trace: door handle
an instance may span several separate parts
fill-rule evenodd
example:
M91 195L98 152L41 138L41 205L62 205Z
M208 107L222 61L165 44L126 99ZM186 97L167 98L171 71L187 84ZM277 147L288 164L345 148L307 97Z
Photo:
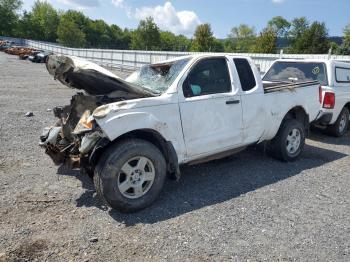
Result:
M231 100L227 100L226 103L227 105L232 104L239 104L240 102L240 100L233 99Z

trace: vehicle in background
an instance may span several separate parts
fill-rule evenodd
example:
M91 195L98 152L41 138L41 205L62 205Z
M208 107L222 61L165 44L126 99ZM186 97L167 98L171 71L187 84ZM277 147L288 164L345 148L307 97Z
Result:
M31 50L27 52L25 52L19 55L19 58L22 60L29 60L29 58L40 52L43 52L39 50Z
M321 111L323 112L323 117L314 123L317 127L325 128L329 134L339 137L344 135L347 131L349 126L350 96L350 63L336 60L316 59L307 59L303 60L293 59L282 59L274 62L263 78L264 83L278 82L295 83L314 80L318 81L321 87L320 92Z
M36 51L38 51L34 48L23 46L13 46L13 47L6 49L5 52L6 53L13 55L17 55L19 58L19 59L23 60L25 59L34 52Z
M80 167L92 175L98 195L111 207L127 212L139 210L151 204L159 194L164 184L166 172L180 178L180 165L200 163L224 157L242 150L249 145L266 142L268 151L277 158L283 161L294 161L301 155L309 127L309 123L321 118L318 82L312 81L291 84L277 83L263 85L261 77L255 65L249 57L240 56L203 54L174 59L145 66L128 77L125 81L98 65L79 58L66 56L49 56L46 65L49 73L66 86L86 91L73 96L69 106L54 108L54 114L59 120L56 125L45 129L40 144L57 165L69 162L75 167Z
M48 56L52 54L52 52L48 51L44 51L40 50L42 51L38 51L28 57L28 61L29 60L35 63L45 63Z
M16 44L13 42L4 40L0 40L0 51L3 51L14 46Z
M36 50L31 53L32 54L27 55L26 59L33 62L35 56L40 53L44 51L41 50Z

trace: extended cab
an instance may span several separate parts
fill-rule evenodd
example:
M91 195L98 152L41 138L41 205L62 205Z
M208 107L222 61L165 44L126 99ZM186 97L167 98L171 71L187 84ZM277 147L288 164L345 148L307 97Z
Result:
M337 137L342 136L347 132L349 125L350 95L350 63L335 60L315 59L307 59L303 60L293 59L284 59L275 61L263 78L264 82L267 83L273 81L296 83L314 80L318 81L321 85L320 94L321 108L322 116L314 123L319 127L325 127L329 133Z
M299 157L303 149L310 122L316 121L320 116L319 82L309 81L296 84L276 83L263 85L259 72L250 58L226 55L197 55L179 58L145 66L128 77L125 81L97 65L75 57L49 56L47 63L47 70L66 86L86 91L73 96L70 106L55 108L54 112L59 121L54 127L46 128L41 138L41 145L57 165L70 161L74 167L80 166L94 176L94 182L99 196L111 207L127 212L138 210L150 205L161 191L167 172L179 177L181 164L193 164L223 157L243 149L249 145L267 141L267 148L277 158L284 161L294 161Z

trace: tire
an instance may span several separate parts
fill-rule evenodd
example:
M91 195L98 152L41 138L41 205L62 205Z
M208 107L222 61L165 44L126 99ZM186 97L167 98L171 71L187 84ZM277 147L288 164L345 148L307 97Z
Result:
M345 106L338 117L337 121L332 125L328 127L327 128L327 132L331 135L336 137L340 137L344 135L347 131L349 126L349 114L350 116L349 109L346 107Z
M164 184L166 176L166 163L163 155L157 147L147 141L136 139L128 139L112 146L103 153L97 166L95 169L94 182L98 196L110 207L126 213L138 211L145 208L153 203L160 193Z
M300 122L295 119L287 119L282 122L280 129L274 139L270 142L269 149L270 153L276 158L282 161L287 162L293 162L299 158L303 150L305 143L305 131L304 127Z

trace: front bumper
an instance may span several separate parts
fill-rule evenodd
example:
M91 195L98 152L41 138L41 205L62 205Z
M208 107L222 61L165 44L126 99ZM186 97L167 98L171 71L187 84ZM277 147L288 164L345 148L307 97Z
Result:
M104 137L102 132L98 130L90 132L80 136L76 136L76 138L73 142L69 142L65 140L62 134L62 127L55 127L45 128L42 135L40 137L40 141L39 145L45 149L45 153L51 158L55 165L60 165L64 164L72 168L79 168L86 165L90 156L90 154L101 139Z

